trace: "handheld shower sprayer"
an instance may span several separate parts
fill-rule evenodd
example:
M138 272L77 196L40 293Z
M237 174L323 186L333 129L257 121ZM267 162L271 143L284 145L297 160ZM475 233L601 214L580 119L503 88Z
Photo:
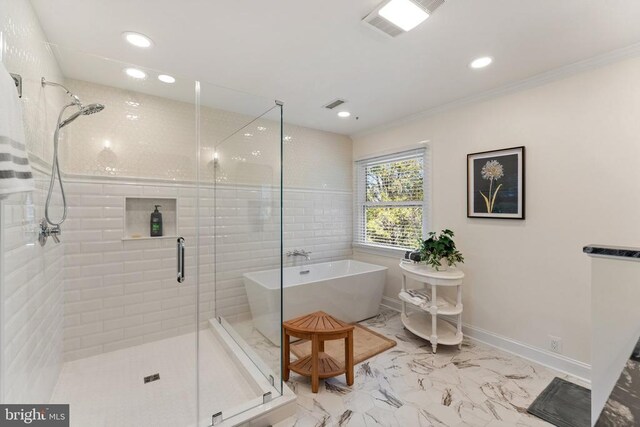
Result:
M63 107L59 113L53 139L54 145L52 164L51 178L45 205L45 218L41 221L40 228L41 228L39 240L41 245L45 245L48 237L52 237L56 243L59 243L60 225L66 220L68 208L58 159L59 133L61 129L83 115L89 115L100 112L104 109L104 105L100 104L95 104L83 105L79 97L74 94L66 87L59 83L48 81L42 76L41 81L42 87L48 86L54 86L62 88L71 99L71 102ZM56 176L59 182L60 189L63 205L63 212L61 218L56 222L51 219L49 212L53 190L55 184ZM63 116L66 110L71 107L76 107L77 111L63 120Z
M71 92L67 87L59 83L48 81L43 76L41 79L41 84L43 87L47 85L59 87L63 89L71 99L71 104L68 104L62 111L67 107L76 106L79 110L63 121L58 120L58 127L61 128L69 124L81 115L90 115L101 111L104 109L104 105L100 104L93 104L85 105L81 102L79 97Z

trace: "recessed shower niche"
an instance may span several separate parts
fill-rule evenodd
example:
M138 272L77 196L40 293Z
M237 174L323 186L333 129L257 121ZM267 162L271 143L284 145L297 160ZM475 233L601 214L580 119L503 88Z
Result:
M175 238L178 236L177 217L177 198L141 197L125 197L125 208L124 227L125 233L122 240L156 239L160 238ZM150 217L157 204L162 215L163 231L162 236L155 237L151 237L150 228Z

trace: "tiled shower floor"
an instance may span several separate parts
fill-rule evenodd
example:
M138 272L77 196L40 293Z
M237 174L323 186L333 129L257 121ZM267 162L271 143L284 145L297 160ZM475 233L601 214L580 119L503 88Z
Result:
M196 387L195 338L194 333L180 336L65 363L52 397L52 403L70 403L71 427L142 427L146 426L163 427L186 427L194 424L196 409ZM200 358L201 415L208 414L238 406L261 395L260 391L247 381L209 329L201 332ZM143 376L160 373L160 380L144 384Z

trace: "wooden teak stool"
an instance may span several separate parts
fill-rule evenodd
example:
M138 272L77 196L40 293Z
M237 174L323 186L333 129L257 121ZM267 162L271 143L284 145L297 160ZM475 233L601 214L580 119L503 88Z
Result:
M354 326L341 321L321 311L313 313L290 320L283 323L284 343L284 370L283 379L287 382L291 370L301 375L311 377L312 392L317 393L319 386L319 380L345 374L347 385L352 385L354 381L353 350L353 334ZM290 364L290 337L311 341L312 345L311 355L301 358ZM339 362L324 352L324 341L345 339L345 360L344 367L340 367Z

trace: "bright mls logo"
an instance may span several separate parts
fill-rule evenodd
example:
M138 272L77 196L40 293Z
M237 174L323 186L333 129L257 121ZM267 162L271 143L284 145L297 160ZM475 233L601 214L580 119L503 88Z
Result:
M44 404L40 405L0 405L0 427L30 426L39 427L69 427L69 405L58 404L56 405L49 405Z

